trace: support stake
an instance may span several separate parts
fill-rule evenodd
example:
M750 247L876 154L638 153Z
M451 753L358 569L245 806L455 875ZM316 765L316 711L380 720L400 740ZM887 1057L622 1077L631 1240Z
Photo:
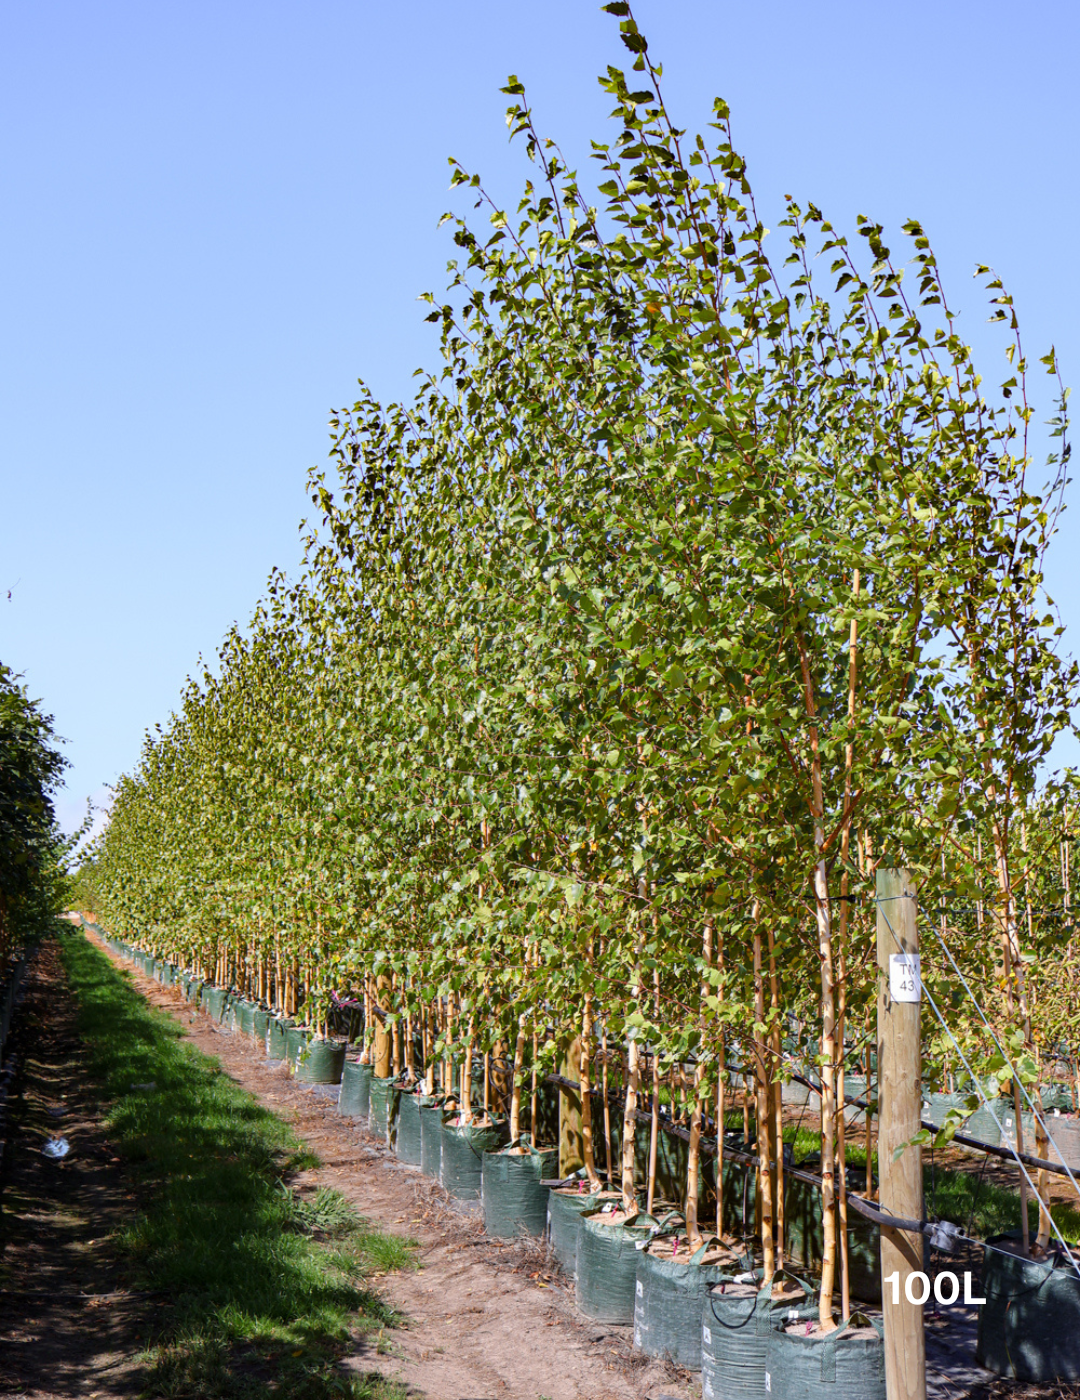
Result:
M897 1216L919 1221L923 1220L922 1155L919 1145L907 1147L894 1162L894 1150L919 1132L921 1112L920 1051L921 982L918 975L918 943L915 884L906 870L881 868L877 871L878 1057L879 1127L877 1136L881 1208ZM908 1232L881 1228L881 1267L883 1280L899 1273L896 1303L892 1285L883 1286L885 1369L888 1400L926 1400L926 1374L923 1305L910 1302L909 1275L922 1270L922 1240Z

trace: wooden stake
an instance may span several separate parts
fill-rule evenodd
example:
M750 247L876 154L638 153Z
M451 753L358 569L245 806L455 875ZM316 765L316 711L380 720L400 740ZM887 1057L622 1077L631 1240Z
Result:
M883 1208L894 1215L915 1220L923 1220L922 1155L920 1145L907 1146L895 1161L893 1152L920 1130L921 1102L920 1082L921 1006L918 1000L893 999L894 988L902 997L916 994L901 989L901 968L891 961L900 954L918 954L915 884L906 870L884 868L877 871L878 1055L879 1118L878 1135L880 1195ZM881 1237L886 1385L889 1400L927 1400L923 1306L909 1301L908 1279L923 1268L922 1239L907 1232L881 1227Z

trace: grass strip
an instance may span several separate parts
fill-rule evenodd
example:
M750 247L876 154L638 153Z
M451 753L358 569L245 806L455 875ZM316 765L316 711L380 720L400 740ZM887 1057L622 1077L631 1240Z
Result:
M368 1275L411 1264L410 1242L380 1232L358 1218L339 1192L320 1191L312 1201L299 1200L288 1185L295 1171L318 1164L289 1126L226 1076L217 1062L184 1040L175 1020L146 1003L130 980L78 932L61 937L62 958L79 1007L79 1025L94 1072L111 1103L107 1118L110 1137L136 1178L138 1212L116 1242L132 1266L132 1284L164 1299L145 1347L150 1393L163 1397L225 1397L248 1400L287 1396L292 1400L395 1400L404 1392L374 1374L355 1377L337 1364L363 1334L377 1350L389 1349L384 1333L398 1319L364 1282Z
M1011 1190L984 1178L980 1171L981 1160L973 1154L971 1169L965 1171L935 1163L929 1150L923 1150L924 1199L928 1218L947 1220L959 1225L980 1240L1020 1231L1021 1211L1019 1189ZM1051 1216L1066 1241L1073 1245L1080 1240L1080 1203L1058 1200L1051 1203ZM820 1146L820 1134L812 1128L787 1126L784 1131L784 1142L792 1146L797 1162L813 1155L815 1166ZM861 1135L858 1141L848 1141L845 1152L847 1167L865 1169L866 1155L861 1125L855 1129ZM1029 1226L1033 1234L1038 1228L1039 1207L1034 1200L1029 1199ZM872 1170L877 1177L877 1153L874 1149L872 1156Z

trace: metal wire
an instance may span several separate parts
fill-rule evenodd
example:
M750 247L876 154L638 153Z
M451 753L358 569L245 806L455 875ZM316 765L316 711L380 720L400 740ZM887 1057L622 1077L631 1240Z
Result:
M975 1085L978 1094L1006 1142L1021 1173L1047 1215L1051 1228L1078 1278L1080 1280L1080 1265L1074 1256L1053 1218L1048 1205L1044 1205L1027 1169L1017 1154L1017 1149L1009 1143L995 1112L983 1090L982 1085L939 1009L932 995L926 987L924 980L920 976L920 985L939 1023L951 1041L960 1059ZM1004 1050L984 1015L981 1007L967 985L944 943L943 948L962 982L977 1011L993 1038L1006 1062L1012 1069L1012 1062ZM875 900L900 954L905 952L888 917L887 911L883 908L884 904L899 898L915 899L913 895L904 895ZM1076 1181L1071 1171L1062 1160L1070 1179L1076 1188ZM1058 1156L1063 1158L1063 1154L1058 1150Z

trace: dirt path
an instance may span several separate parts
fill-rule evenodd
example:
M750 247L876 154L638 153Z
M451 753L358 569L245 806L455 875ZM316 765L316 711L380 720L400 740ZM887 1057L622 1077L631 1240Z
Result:
M320 1158L322 1166L299 1176L298 1188L335 1187L347 1196L367 1219L419 1241L422 1267L418 1271L378 1278L379 1292L405 1315L409 1325L394 1334L391 1355L362 1351L345 1362L360 1372L375 1370L401 1381L423 1400L687 1400L701 1393L696 1379L649 1361L631 1348L631 1328L588 1323L575 1311L571 1294L538 1244L493 1241L484 1236L478 1216L450 1205L446 1196L416 1169L402 1166L387 1149L336 1110L336 1095L297 1084L280 1063L271 1063L250 1043L223 1030L187 1004L178 990L163 987L122 962L100 941L98 946L129 974L148 1001L172 1014L199 1049L216 1057L227 1073L266 1106L286 1118Z
M116 1397L136 1394L142 1388L138 1360L154 1301L128 1293L108 1237L128 1219L134 1199L101 1127L101 1110L75 1027L75 1011L55 942L47 939L28 968L23 999L14 1022L12 1048L22 1064L9 1105L11 1136L5 1158L0 1265L0 1393L50 1400L71 1397ZM62 1134L72 1150L61 1161L51 1161L41 1153L45 1141Z

